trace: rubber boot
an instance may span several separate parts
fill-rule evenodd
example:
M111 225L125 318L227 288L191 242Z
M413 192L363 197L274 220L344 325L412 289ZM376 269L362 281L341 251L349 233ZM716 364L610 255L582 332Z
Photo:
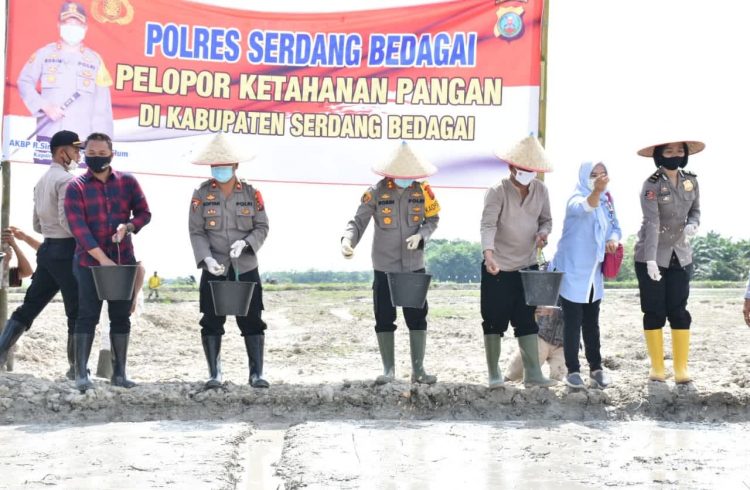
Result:
M484 344L489 376L489 381L488 385L490 389L495 389L503 386L503 380L498 363L501 351L501 335L497 334L486 334L484 337Z
M11 318L6 322L5 327L0 335L0 369L5 366L10 350L27 329L27 326L18 321ZM9 366L9 371L12 371L12 366Z
M425 354L426 344L426 330L409 330L410 342L410 347L412 368L411 383L433 384L437 382L437 377L426 373L423 366L423 362Z
M675 380L676 384L686 384L692 381L688 371L688 359L690 339L690 331L686 329L672 329L673 364L674 368Z
M75 387L83 393L89 389L95 388L89 376L89 372L87 366L94 337L94 334L74 334L75 368L76 373L75 382Z
M652 330L644 330L644 334L646 342L648 354L650 358L651 364L649 375L650 381L664 382L666 378L664 360L663 337L662 329L654 329Z
M111 380L111 385L126 388L132 388L137 384L127 378L126 373L127 353L129 341L129 334L114 334L110 333L112 360L112 366L113 374Z
M202 336L202 343L209 371L209 378L205 384L205 389L211 389L220 387L222 384L222 378L220 354L222 340L222 336L218 335L212 335L210 336Z
M556 385L556 382L545 377L542 372L539 360L538 343L538 334L531 334L523 336L517 338L521 354L524 371L524 386L534 386L548 387Z
M250 371L249 384L255 388L269 388L269 384L263 377L264 338L264 335L249 335L244 337L245 344L249 362Z
M73 335L69 333L67 337L67 357L69 365L69 369L66 373L66 378L70 380L75 380L75 347Z
M96 372L96 376L102 378L107 379L111 379L113 375L113 363L112 354L111 350L100 349L99 352Z
M391 382L395 379L395 361L394 332L380 332L376 334L383 367L383 374L378 376L375 381L376 384L381 385Z

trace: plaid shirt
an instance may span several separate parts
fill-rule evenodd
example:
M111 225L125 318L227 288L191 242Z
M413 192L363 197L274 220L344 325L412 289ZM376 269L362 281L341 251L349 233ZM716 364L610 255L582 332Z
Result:
M75 254L81 266L95 266L100 264L87 252L99 246L109 258L117 262L117 244L113 243L111 238L119 224L131 222L136 233L151 220L151 214L145 196L138 182L132 175L112 170L104 184L89 171L69 182L65 197L65 212L71 231L77 242ZM127 234L120 246L120 264L135 264L135 257L131 237Z

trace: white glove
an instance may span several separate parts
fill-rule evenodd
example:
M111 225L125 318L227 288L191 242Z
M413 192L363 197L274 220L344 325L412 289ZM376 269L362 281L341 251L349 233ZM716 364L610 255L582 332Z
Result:
M422 240L422 236L419 234L415 234L411 236L410 236L405 240L407 244L407 249L410 250L416 250Z
M660 281L662 277L657 264L656 261L646 261L647 268L647 272L650 278L655 281Z
M225 267L217 262L213 257L207 257L203 260L209 273L215 276L220 276L224 275L225 271Z
M249 244L244 240L238 240L231 244L229 256L230 254L230 258L235 259L239 258L242 253Z
M354 250L351 244L351 240L348 238L343 238L341 241L341 251L343 256L347 259L352 259L354 252Z
M694 224L687 224L684 228L683 232L685 236L685 237L689 238L695 236L697 233L698 229L698 225Z

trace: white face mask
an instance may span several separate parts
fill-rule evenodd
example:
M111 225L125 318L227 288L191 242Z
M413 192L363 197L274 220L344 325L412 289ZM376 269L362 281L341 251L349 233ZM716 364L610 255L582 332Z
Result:
M596 178L589 178L588 181L588 189L592 191L593 191L595 186Z
M530 184L536 176L538 172L519 170L521 169L516 169L515 180L525 186Z
M80 44L83 40L85 36L86 31L85 27L77 25L65 24L60 27L60 35L62 39L66 44L71 45L76 45Z

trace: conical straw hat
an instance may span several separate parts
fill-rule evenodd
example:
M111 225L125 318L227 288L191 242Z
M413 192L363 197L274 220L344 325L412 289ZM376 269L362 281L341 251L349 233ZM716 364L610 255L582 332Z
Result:
M509 150L503 153L498 151L496 154L500 159L513 166L528 171L533 171L542 173L553 171L553 166L547 157L543 147L535 136L531 135L522 140Z
M216 133L214 137L198 153L193 159L192 163L198 165L221 165L232 164L251 160L255 157L248 153L238 151L234 145L233 146L224 133Z
M410 178L415 179L429 176L437 172L437 167L417 156L407 144L403 141L389 159L372 167L373 172L380 175L393 178Z
M672 143L686 143L688 148L688 155L692 155L701 151L705 148L705 144L703 142L691 140L677 140L649 146L642 149L637 152L639 156L648 157L653 157L654 150L657 146L666 145Z

